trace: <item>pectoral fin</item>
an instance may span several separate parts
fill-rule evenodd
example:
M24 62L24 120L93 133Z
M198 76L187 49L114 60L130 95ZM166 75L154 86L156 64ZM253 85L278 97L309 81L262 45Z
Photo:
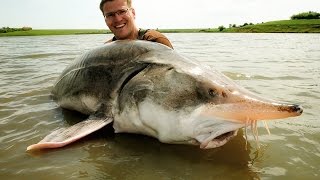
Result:
M39 143L31 145L27 147L27 151L34 150L50 148L57 148L65 146L86 136L91 133L96 131L107 125L113 121L113 118L106 118L104 119L89 119L78 123L74 125L67 128L61 128L55 131L48 135L42 140Z

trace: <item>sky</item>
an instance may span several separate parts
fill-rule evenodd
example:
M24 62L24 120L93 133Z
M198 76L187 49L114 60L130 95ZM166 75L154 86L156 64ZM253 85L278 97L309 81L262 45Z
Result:
M310 11L320 12L320 0L156 0L132 0L136 13L136 21L139 27L154 29L158 28L162 29L179 28L216 28L222 25L227 27L231 24L240 25L246 23L258 23L276 20L282 20L289 19L294 14ZM0 27L14 27L19 28L25 26L31 27L34 29L107 29L101 12L99 8L100 0L0 0Z

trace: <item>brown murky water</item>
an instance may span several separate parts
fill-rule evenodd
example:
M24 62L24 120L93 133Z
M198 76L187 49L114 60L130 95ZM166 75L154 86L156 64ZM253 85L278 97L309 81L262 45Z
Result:
M50 98L50 90L55 80L62 70L77 56L85 51L100 45L107 39L106 35L49 36L37 37L4 37L0 38L0 173L0 179L140 179L303 179L318 179L320 175L320 122L319 118L320 104L320 34L166 34L172 41L176 50L187 56L193 57L221 71L238 83L255 92L264 96L283 101L287 101L303 105L304 111L303 115L299 117L273 121L268 123L272 135L268 135L261 123L259 127L261 149L258 150L249 130L249 142L247 150L243 132L223 147L211 150L202 150L198 147L183 145L173 145L163 144L152 138L140 135L126 134L113 134L111 129L106 128L82 140L64 148L33 153L24 152L27 146L37 142L56 128L69 126L85 118L83 115L61 109Z

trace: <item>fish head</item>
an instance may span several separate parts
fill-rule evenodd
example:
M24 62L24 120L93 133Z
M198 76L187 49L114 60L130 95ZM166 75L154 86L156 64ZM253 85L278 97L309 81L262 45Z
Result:
M207 94L211 95L211 98L209 102L202 105L194 112L195 119L206 119L204 122L198 121L200 124L200 128L196 131L198 135L197 139L201 144L201 148L212 148L220 146L226 143L232 137L236 135L238 129L242 127L249 126L256 128L257 121L263 120L282 119L301 115L303 111L302 107L300 105L287 103L265 98L250 91L240 86L224 75L218 72L204 68L199 79L202 79L202 87L203 91L207 90ZM211 129L208 133L207 129ZM254 131L253 135L257 135Z
M240 86L224 75L216 71L209 67L195 64L194 66L175 65L171 66L158 64L154 64L145 69L129 81L121 93L122 109L126 109L125 104L130 104L136 108L139 113L132 119L137 119L135 129L139 123L142 126L138 131L158 138L161 142L177 144L189 144L200 145L201 148L215 148L223 145L229 141L232 137L236 136L238 129L250 125L258 120L280 119L288 117L299 116L302 112L302 107L298 105L284 103L260 97ZM145 128L147 132L142 132Z

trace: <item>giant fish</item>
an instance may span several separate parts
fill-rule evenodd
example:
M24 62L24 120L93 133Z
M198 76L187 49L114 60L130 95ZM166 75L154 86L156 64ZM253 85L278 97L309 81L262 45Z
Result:
M210 67L182 55L176 51L158 43L135 40L125 40L112 42L88 51L74 60L62 73L53 87L52 96L62 108L73 110L89 115L87 119L67 128L61 128L51 133L38 143L28 146L27 150L62 147L75 141L111 123L115 133L135 133L142 134L157 138L160 142L174 144L186 144L197 145L204 149L215 148L223 145L236 135L238 130L250 126L256 128L256 122L262 120L281 119L301 115L303 110L301 106L263 98L238 85L229 78Z

